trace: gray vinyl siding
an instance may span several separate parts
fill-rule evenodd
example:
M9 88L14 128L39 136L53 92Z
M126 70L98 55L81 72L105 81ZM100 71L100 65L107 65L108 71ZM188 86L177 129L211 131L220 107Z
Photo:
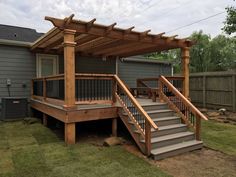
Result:
M136 87L136 79L138 78L157 77L160 75L171 75L171 64L155 63L148 63L132 61L124 61L118 60L118 74L121 79L130 87Z
M112 61L112 59L104 61L100 58L88 57L84 57L76 55L75 65L75 69L76 73L84 73L109 74L115 74L116 70L116 62L114 58ZM63 73L64 71L64 65L63 56L60 56L59 59L59 73Z
M0 98L8 96L8 92L6 84L6 79L11 79L10 94L15 97L28 97L28 99L30 95L31 83L31 79L36 76L36 60L35 55L30 52L29 48L12 46L0 45ZM26 87L23 87L23 84L26 84Z

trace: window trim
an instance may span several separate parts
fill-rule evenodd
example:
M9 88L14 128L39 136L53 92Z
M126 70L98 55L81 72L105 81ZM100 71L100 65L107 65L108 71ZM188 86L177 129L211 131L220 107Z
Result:
M41 68L41 59L44 58L48 58L53 60L53 75L57 75L59 72L59 57L58 55L44 54L36 54L36 76L38 77L42 77L41 72L42 71Z

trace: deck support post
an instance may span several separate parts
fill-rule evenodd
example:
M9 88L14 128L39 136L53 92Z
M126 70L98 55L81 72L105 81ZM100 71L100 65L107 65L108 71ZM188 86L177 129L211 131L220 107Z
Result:
M43 125L46 126L48 125L48 118L47 114L43 113Z
M64 44L63 42L64 48L64 78L65 96L65 106L68 107L74 106L75 102L75 44L76 46L75 39L75 35L76 31L74 30L64 29Z
M200 142L201 138L201 119L202 118L198 117L196 119L196 140L199 140Z
M189 68L190 52L190 48L188 47L183 47L185 48L181 48L182 64L182 75L184 76L183 87L183 95L187 98L189 99Z
M65 143L68 144L75 144L76 142L76 123L65 123L65 131L64 129L65 133Z
M113 118L112 121L112 136L115 137L117 136L117 118Z
M145 121L145 143L146 155L149 156L150 156L151 152L151 126L148 121Z

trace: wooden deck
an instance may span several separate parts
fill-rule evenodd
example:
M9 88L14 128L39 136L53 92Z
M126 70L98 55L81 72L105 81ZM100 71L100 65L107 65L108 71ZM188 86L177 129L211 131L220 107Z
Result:
M33 99L31 99L31 107L46 114L55 118L65 123L72 123L88 121L94 120L107 119L117 118L118 116L117 111L118 107L107 104L95 104L77 105L74 107L68 108L64 108L62 104L61 106L41 101Z

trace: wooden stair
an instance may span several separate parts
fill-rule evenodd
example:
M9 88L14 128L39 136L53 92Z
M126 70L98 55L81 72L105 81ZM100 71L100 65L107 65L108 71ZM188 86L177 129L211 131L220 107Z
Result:
M156 160L164 159L165 158L202 148L203 144L202 141L197 141L193 132L189 131L186 125L181 122L181 118L172 110L168 107L167 103L161 103L157 101L153 103L151 99L141 98L137 99L137 100L146 112L158 126L159 130L151 129L151 157ZM133 121L131 121L129 117L121 107L119 114L122 120L142 152L145 153L145 141L140 134L140 133L136 128Z

